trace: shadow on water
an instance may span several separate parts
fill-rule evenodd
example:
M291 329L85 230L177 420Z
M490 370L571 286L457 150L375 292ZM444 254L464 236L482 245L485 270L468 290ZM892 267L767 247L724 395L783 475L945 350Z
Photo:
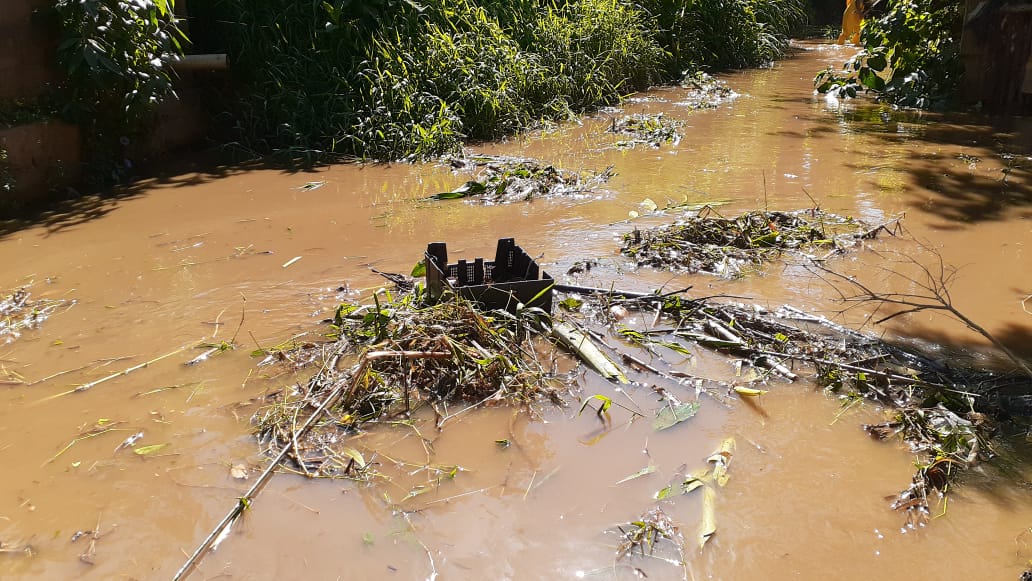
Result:
M926 191L913 197L908 204L915 210L942 219L935 227L944 230L954 230L970 224L1003 220L1016 210L1021 218L1032 218L1032 121L1027 119L990 117L962 113L940 114L894 111L888 107L871 104L859 104L849 108L841 108L838 115L814 118L813 122L841 132L845 122L848 132L863 134L886 144L905 147L913 144L915 154L897 168L909 177L909 181ZM868 159L847 165L857 171L871 170Z
M972 335L970 339L958 337L939 328L922 324L911 323L907 323L906 328L895 328L896 332L916 337L929 344L941 346L953 354L979 354L979 364L986 369L1013 370L1015 365L996 349L989 350L986 342ZM1032 361L1032 316L1028 316L1030 323L1026 325L1013 322L1004 324L992 330L992 335L1016 355L1028 361Z
M242 159L237 155L220 147L212 150L183 155L173 160L164 160L143 167L140 175L131 183L84 195L72 191L73 197L53 195L24 210L14 217L0 216L0 239L28 228L39 226L45 229L45 237L73 228L103 217L118 208L121 203L146 195L151 190L191 188L237 175L260 170L278 171L286 175L312 173L328 164L299 163L285 158Z

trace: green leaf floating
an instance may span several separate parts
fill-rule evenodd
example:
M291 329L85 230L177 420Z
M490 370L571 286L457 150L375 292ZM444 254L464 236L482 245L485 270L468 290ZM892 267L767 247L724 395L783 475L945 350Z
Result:
M481 195L485 193L487 189L486 184L471 180L452 191L439 193L429 197L437 200L457 199L464 198L470 196Z
M134 453L141 456L144 456L152 454L161 450L169 445L167 442L162 444L157 444L137 447L133 449Z
M418 262L413 268L410 275L414 278L426 277L426 263L425 259Z
M700 405L696 402L687 403L670 406L665 406L659 410L653 422L654 429L658 431L667 429L676 425L696 415Z

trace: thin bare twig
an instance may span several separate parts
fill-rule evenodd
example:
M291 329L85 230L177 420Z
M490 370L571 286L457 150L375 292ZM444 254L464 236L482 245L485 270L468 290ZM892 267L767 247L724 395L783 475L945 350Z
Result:
M853 277L839 273L820 263L814 262L809 267L817 272L820 278L831 285L842 301L854 303L858 306L874 304L876 314L882 307L902 307L901 309L877 319L874 323L879 324L907 314L925 311L938 311L947 313L970 329L985 338L998 349L1028 377L1032 378L1032 367L987 330L955 307L949 289L957 274L957 269L946 265L941 254L926 245L919 243L923 249L933 254L937 262L934 272L926 265L908 256L902 262L919 268L920 278L912 277L892 269L881 267L889 276L900 278L917 288L920 292L896 292L876 290ZM845 284L856 292L846 295L835 281Z

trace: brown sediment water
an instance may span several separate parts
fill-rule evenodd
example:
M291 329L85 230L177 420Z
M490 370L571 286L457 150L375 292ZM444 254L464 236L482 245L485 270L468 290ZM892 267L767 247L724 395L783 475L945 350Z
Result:
M828 286L794 264L768 266L762 275L732 281L636 269L617 253L628 215L647 197L656 203L724 200L720 213L813 206L878 222L905 212L906 228L960 271L950 289L955 306L1020 352L1032 344L1032 263L1032 145L1022 121L904 114L871 103L835 102L811 93L814 72L848 59L848 48L803 43L798 55L773 67L724 77L740 97L711 111L688 111L682 89L662 88L575 125L473 148L482 153L531 156L572 170L616 168L607 193L496 206L419 200L466 180L437 165L340 165L305 174L267 170L185 173L139 184L130 195L94 208L9 232L0 241L0 287L27 285L34 296L75 300L75 305L0 350L0 540L2 548L32 545L34 556L0 552L0 578L170 578L265 465L248 427L251 400L298 378L266 378L248 353L301 333L318 333L340 298L364 296L385 282L368 268L407 273L429 241L445 240L453 256L490 255L495 239L512 235L559 279L576 259L597 258L600 264L577 283L634 289L693 286L693 295L734 294L764 305L788 304L830 312L841 308ZM916 458L902 444L871 441L858 426L884 417L872 403L844 410L837 399L804 380L774 384L757 402L725 406L705 398L697 418L659 434L616 407L608 429L593 414L541 405L531 413L502 407L473 410L436 431L431 418L417 416L411 426L379 426L351 442L392 481L366 484L277 475L192 578L290 579L440 578L634 578L637 566L652 579L924 579L1013 579L1032 556L1032 503L1021 471L1011 480L956 486L926 527L909 528L887 499L909 484ZM726 436L738 441L729 481L716 495L717 535L700 551L695 540L702 504L697 492L663 505L686 537L686 570L649 556L614 563L618 526L636 520L682 464L698 469ZM605 132L613 116L644 111L683 121L681 142L655 148L614 149L615 136ZM906 291L908 286L883 276L902 253L924 260L931 256L912 242L885 238L831 263L845 272ZM985 348L985 340L944 317L921 312L868 329L972 350ZM580 391L652 407L656 399L648 386L615 387L585 372ZM200 341L230 341L242 346L187 367ZM79 393L59 394L185 347L184 351ZM699 357L696 371L733 373L722 357ZM137 446L169 444L143 456L117 446L142 430ZM232 477L232 466L251 466L248 481ZM656 472L616 484L650 464ZM66 370L77 370L44 382L28 384Z

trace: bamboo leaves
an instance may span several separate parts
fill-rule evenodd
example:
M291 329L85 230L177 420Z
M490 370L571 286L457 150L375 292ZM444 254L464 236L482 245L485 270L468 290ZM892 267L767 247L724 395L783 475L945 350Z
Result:
M156 444L136 447L132 449L134 453L139 456L149 456L165 448L171 444L165 443L161 444Z
M742 396L749 397L758 397L767 393L769 390L764 390L752 388L747 387L739 385L733 386L733 391L737 393Z
M704 547L707 542L717 533L716 514L716 491L711 487L706 487L703 489L702 516L698 531L698 543L700 548Z
M637 472L626 477L616 482L616 484L622 484L629 481L639 478L646 475L654 473L657 469L655 465L651 464L643 468Z
M718 485L722 487L726 485L728 480L727 472L731 462L736 445L734 438L727 438L722 441L719 449L706 460L713 465L712 472L712 478Z
M593 367L604 378L625 384L629 382L622 369L601 351L588 336L569 323L555 323L552 327L552 334L554 338L573 351L583 360Z

